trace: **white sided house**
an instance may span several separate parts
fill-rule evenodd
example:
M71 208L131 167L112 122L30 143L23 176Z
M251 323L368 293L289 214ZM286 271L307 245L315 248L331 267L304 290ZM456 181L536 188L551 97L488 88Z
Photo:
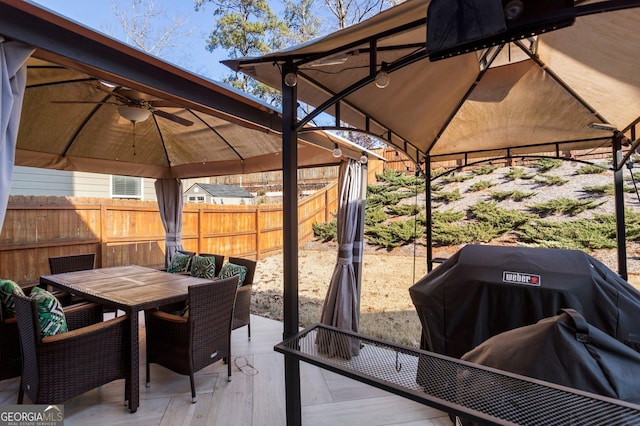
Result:
M155 201L156 197L154 184L155 180L136 177L83 172L76 172L28 167L16 166L13 171L12 183L9 195L36 196L85 197L120 199L129 199L145 201Z
M255 197L241 187L232 185L217 184L195 183L184 192L183 197L184 202L195 203L219 204L238 205L252 205L256 203Z

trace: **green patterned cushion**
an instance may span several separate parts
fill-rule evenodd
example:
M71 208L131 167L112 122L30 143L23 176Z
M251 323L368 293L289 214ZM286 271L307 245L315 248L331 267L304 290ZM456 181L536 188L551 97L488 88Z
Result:
M14 301L13 296L14 289L18 291L20 295L24 295L21 287L12 280L4 279L6 280L0 280L0 301L2 312L3 318L10 318L15 317L15 305Z
M247 269L245 266L238 265L230 262L227 262L222 268L220 272L217 277L219 279L228 278L234 276L239 275L238 286L242 286L246 277Z
M210 279L215 277L215 258L211 256L194 256L191 262L191 275L197 277L201 278Z
M169 266L167 269L167 272L175 273L188 272L191 260L191 256L180 252L176 252L173 257Z
M50 292L38 287L34 287L29 296L36 301L40 328L41 337L46 337L66 332L68 330L65 316L62 306L55 296L53 296Z

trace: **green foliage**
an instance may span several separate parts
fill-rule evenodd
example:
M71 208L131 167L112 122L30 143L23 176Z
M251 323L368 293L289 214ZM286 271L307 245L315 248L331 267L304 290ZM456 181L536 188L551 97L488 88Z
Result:
M535 181L543 185L550 186L560 186L566 184L569 180L563 178L559 176L549 175L539 175L539 176L535 178Z
M477 220L491 226L494 231L495 237L499 236L509 231L516 229L520 226L528 221L534 219L533 215L513 209L505 209L497 206L497 202L493 201L485 202L481 201L470 207L470 211Z
M454 191L438 191L433 193L432 196L433 200L440 201L447 203L451 202L456 201L462 198L459 189L456 188Z
M576 170L576 173L581 175L586 174L600 174L607 171L607 169L603 167L595 165L585 165Z
M385 192L376 194L372 194L367 200L367 205L370 205L373 209L373 207L384 206L388 206L397 204L401 199L408 198L414 196L411 192L393 192L387 191Z
M229 58L237 58L251 56L260 56L283 47L289 31L286 23L273 13L267 0L195 0L195 10L204 9L205 3L213 3L214 8L215 25L206 42L206 49L211 52L221 49L225 50ZM280 96L278 91L270 87L239 73L230 73L223 81L243 91L259 97L269 102L279 103Z
M564 197L560 197L543 203L535 204L529 207L529 209L542 215L547 215L557 213L574 216L587 210L596 208L605 202L596 203L595 199L575 200Z
M490 194L492 199L498 201L502 201L507 199L511 199L515 201L521 201L532 197L537 194L534 192L525 192L517 190L512 190L510 191L491 191Z
M387 248L389 250L395 247L408 244L414 240L417 235L423 235L425 231L424 226L415 218L411 218L405 221L396 221L384 224L378 224L365 229L365 234L367 235L369 243L375 245Z
M321 239L326 242L334 240L337 238L337 220L333 220L333 221L320 224L316 223L312 224L313 231L316 238Z
M557 159L545 158L541 158L535 163L535 167L541 172L545 172L559 167L562 165L562 160Z
M390 206L386 209L389 213L395 216L412 216L416 215L422 211L422 208L413 204L404 204L402 205L398 205Z
M368 185L367 186L367 198L368 198L373 194L379 194L383 193L387 191L387 187L386 185L378 184L370 184Z
M377 224L381 223L388 219L388 215L384 212L381 206L373 207L370 208L368 205L365 209L365 226L373 226Z
M635 173L631 172L629 175L624 177L624 180L628 181L632 181L639 182L640 180L640 172Z
M480 202L469 208L476 221L468 223L459 223L443 221L434 221L433 228L433 240L436 244L449 245L454 245L468 243L488 242L509 232L525 224L529 221L534 219L533 215L520 212L516 210L510 210L499 208L496 202Z
M604 184L606 185L602 185L584 186L582 187L582 191L590 194L592 194L613 195L615 191L614 184Z
M540 247L574 249L586 251L598 249L616 248L616 234L615 217L611 215L596 215L592 220L580 219L562 222L539 220L521 227L517 232L520 239L530 245ZM637 214L628 223L629 228L635 231L640 229L637 225ZM640 236L639 232L636 236Z
M468 188L468 192L475 192L483 190L491 187L496 185L496 183L491 181L486 180L482 180L477 182L473 184Z
M511 180L521 179L524 180L528 180L533 178L537 175L535 174L527 174L526 170L524 168L518 167L512 167L508 172L504 174L504 177Z
M482 175L487 175L493 173L498 167L498 166L486 164L482 166L471 170L472 173L477 176Z
M416 185L424 184L424 180L423 178L405 174L400 172L397 172L391 169L385 169L382 174L376 174L376 179L380 182L386 182L389 186L397 188L404 187L409 188Z
M450 209L443 211L433 211L432 214L433 222L447 223L451 223L456 222L460 220L465 217L465 213L461 211L455 211Z
M441 176L443 174L447 171L445 168L441 167L436 169L431 170L430 174L429 175L430 179L434 179Z
M473 179L474 175L458 173L459 174L453 173L446 175L441 178L443 182L448 183L459 182L463 182L467 180Z

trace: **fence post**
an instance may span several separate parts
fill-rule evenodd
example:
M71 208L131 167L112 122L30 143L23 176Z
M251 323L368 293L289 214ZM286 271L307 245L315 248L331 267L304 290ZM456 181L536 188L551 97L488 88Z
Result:
M325 186L324 193L324 199L325 197L324 203L325 207L324 212L324 223L329 222L330 213L329 198L329 191Z
M203 221L204 214L204 211L202 206L199 206L198 209L198 253L202 253L204 245L203 228L204 219Z
M107 257L108 243L108 233L106 228L107 220L107 208L104 203L100 203L100 233L99 237L101 250L100 257L100 265L94 265L98 268L105 267L109 266Z
M260 246L262 224L261 217L261 212L260 205L256 205L256 236L255 240L256 248L256 261L259 261L261 259Z

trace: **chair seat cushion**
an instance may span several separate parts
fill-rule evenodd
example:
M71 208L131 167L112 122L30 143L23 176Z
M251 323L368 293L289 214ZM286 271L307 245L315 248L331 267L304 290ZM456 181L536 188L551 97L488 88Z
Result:
M190 261L192 257L186 254L180 252L176 252L173 256L170 264L167 269L167 272L176 273L189 272Z
M56 297L49 292L39 287L34 287L29 296L36 301L41 337L51 336L68 331L65 314L61 304Z
M24 293L22 289L18 284L11 280L3 279L5 280L0 280L0 301L2 312L2 318L4 319L11 318L15 317L15 303L13 298L13 294L14 290L18 291L18 294L24 296Z
M244 282L247 272L247 267L229 262L227 262L222 268L220 272L217 277L219 279L229 278L234 276L239 275L238 286L243 286Z
M208 256L193 256L191 263L191 275L200 278L211 279L215 277L215 258Z

